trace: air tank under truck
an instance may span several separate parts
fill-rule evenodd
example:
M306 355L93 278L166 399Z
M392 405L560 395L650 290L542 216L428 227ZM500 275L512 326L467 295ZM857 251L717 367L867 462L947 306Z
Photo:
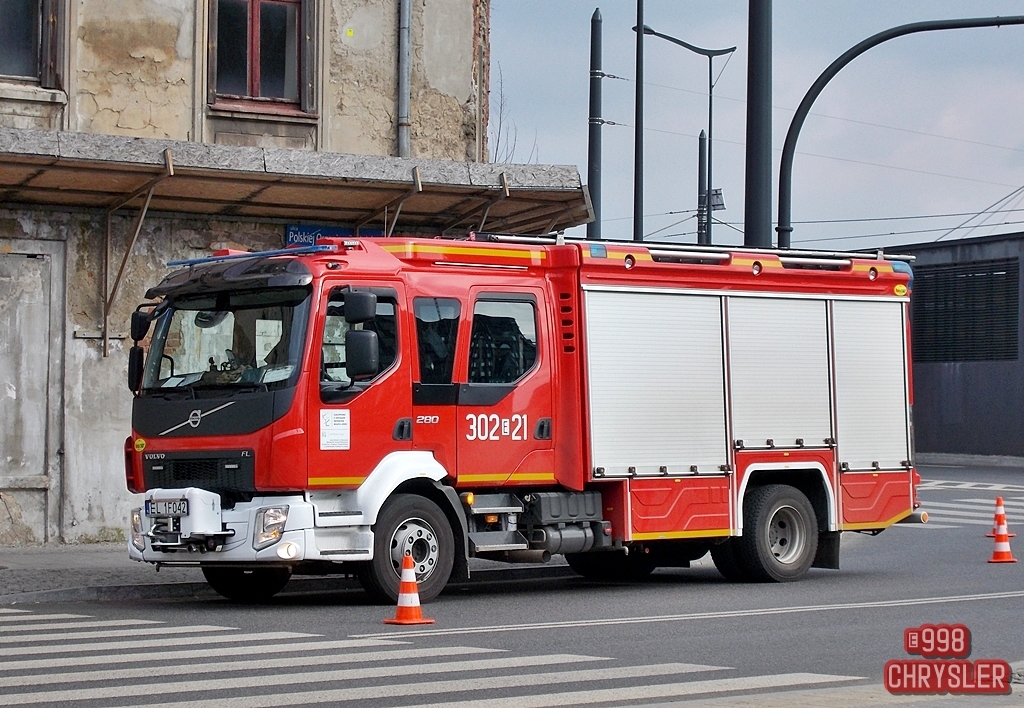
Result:
M434 598L449 581L468 578L470 558L539 563L561 553L576 572L591 578L639 578L659 567L684 567L709 552L721 573L734 582L797 580L813 567L838 569L841 532L878 532L897 522L918 520L913 458L908 326L910 267L901 260L850 254L568 241L481 234L462 241L410 238L326 239L317 246L260 253L220 252L209 258L186 262L152 289L132 317L129 385L134 394L132 432L125 444L126 483L143 501L130 517L129 557L154 564L199 566L216 592L246 602L271 597L295 574L356 573L374 599L395 601L403 556L412 555L422 600Z

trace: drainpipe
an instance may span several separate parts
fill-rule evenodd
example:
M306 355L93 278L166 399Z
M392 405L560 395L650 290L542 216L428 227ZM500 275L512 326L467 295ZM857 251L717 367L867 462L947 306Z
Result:
M411 79L411 28L412 0L400 0L400 16L398 82L398 147L399 157L407 158L411 156L410 125Z

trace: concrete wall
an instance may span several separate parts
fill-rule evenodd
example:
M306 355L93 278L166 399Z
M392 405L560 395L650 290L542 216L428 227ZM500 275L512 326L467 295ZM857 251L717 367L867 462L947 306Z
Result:
M66 4L62 23L64 48L60 60L61 90L48 90L22 83L0 82L0 127L56 129L137 137L167 138L225 144L310 149L377 155L397 155L397 84L399 4L396 0L314 0L317 52L316 101L309 114L285 116L209 108L207 98L209 0L75 0ZM412 32L412 156L457 160L476 160L486 134L489 0L414 0Z
M14 470L6 459L0 459L0 544L59 540L81 542L122 539L130 509L139 502L125 490L122 445L130 431L131 395L126 386L127 364L125 335L132 310L144 299L145 290L160 281L169 270L163 264L175 258L208 255L211 249L226 247L269 249L283 246L283 225L152 216L148 217L129 262L109 323L114 336L109 357L103 358L99 335L103 300L103 238L105 223L103 215L49 211L0 209L0 254L20 254L30 247L57 254L58 276L51 297L52 309L62 317L51 332L49 358L56 391L50 402L52 412L47 431L36 430L26 443L54 461L44 481L29 484L23 480L35 470ZM111 283L133 225L131 213L113 219ZM6 434L0 431L0 447L10 447ZM43 362L48 352L27 352Z

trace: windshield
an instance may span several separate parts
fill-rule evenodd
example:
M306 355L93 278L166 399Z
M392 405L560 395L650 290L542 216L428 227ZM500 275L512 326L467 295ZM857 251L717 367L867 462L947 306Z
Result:
M309 288L283 288L249 292L208 294L176 298L158 320L148 354L143 383L143 389L226 388L252 387L260 389L283 388L293 384L300 367L309 306Z

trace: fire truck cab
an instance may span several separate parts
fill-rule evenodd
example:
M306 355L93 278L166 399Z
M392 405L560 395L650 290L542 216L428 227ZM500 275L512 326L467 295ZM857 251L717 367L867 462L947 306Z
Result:
M461 241L409 238L327 239L318 246L258 254L228 253L185 263L151 290L133 318L128 383L135 395L131 436L125 441L126 485L145 499L131 514L129 557L150 563L200 565L213 588L230 599L260 600L279 592L293 573L355 572L375 599L396 599L402 558L412 554L423 601L434 598L452 578L468 578L470 557L539 562L561 553L575 570L587 577L641 577L660 567L684 567L709 552L724 576L734 580L784 581L799 578L812 566L837 568L841 531L876 531L916 516L907 310L911 272L905 262L867 256L483 236Z

